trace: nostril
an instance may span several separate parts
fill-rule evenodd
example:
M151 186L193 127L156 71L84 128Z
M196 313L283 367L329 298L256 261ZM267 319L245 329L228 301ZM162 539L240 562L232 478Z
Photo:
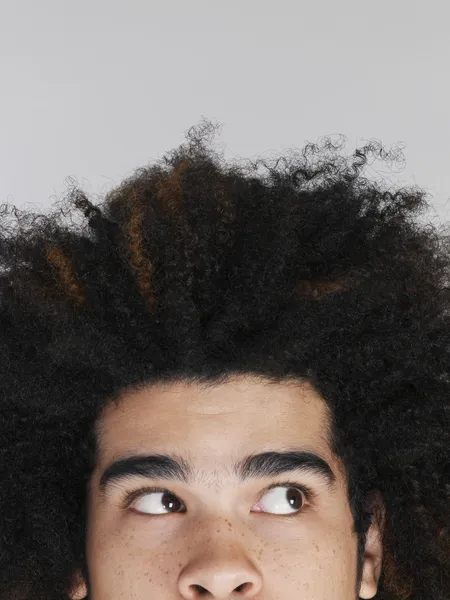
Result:
M208 590L200 585L194 583L191 587L196 591L197 591L200 596L204 596L209 594ZM234 591L239 592L243 591L247 585L248 584L244 583L236 587Z
M195 583L192 587L197 591L199 592L199 594L203 596L204 595L209 593L208 590L207 590L201 586L196 584Z

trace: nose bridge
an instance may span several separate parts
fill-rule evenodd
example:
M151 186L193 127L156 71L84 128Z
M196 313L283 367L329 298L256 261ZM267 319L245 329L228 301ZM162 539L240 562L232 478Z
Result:
M213 510L206 508L202 511L201 515L192 522L188 533L189 537L195 544L207 549L208 546L212 552L218 545L223 548L234 548L233 553L245 542L245 546L248 547L249 537L250 533L236 511L231 509L229 504L224 503L223 505L215 506Z
M249 507L242 499L242 488L234 479L230 482L214 475L213 480L210 476L208 481L200 481L198 485L195 489L195 493L198 500L191 508L191 513L193 522L192 526L194 531L205 528L215 531L217 529L221 531L223 526L230 528L239 527L239 525L248 513Z

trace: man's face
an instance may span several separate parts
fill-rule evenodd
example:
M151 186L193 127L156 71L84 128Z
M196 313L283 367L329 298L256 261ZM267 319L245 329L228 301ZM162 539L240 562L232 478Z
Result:
M330 450L326 436L327 416L325 403L309 385L269 384L256 379L242 377L208 390L192 384L164 384L122 398L119 406L109 405L98 422L99 459L90 481L87 542L87 559L90 583L90 600L194 600L205 597L215 600L247 599L258 600L352 600L373 597L377 590L382 554L378 530L372 525L368 536L361 587L356 595L357 538L352 532L352 518L347 496L345 474L340 463ZM233 466L250 454L288 451L308 451L327 462L336 481L329 483L324 474L300 469L277 474L242 479ZM108 479L101 488L102 473L116 461L134 455L174 454L191 465L191 480L162 479L162 471L151 479L145 476L145 466L136 474ZM126 495L146 487L165 488L167 492L143 491L123 507ZM83 582L71 597L80 599L87 593ZM314 493L308 500L301 488L308 487Z

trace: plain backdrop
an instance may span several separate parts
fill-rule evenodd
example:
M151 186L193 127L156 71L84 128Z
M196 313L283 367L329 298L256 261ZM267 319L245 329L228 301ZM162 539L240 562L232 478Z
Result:
M403 185L417 185L429 190L433 211L429 219L449 220L450 208L450 84L449 77L450 45L448 29L450 6L447 0L309 0L176 0L0 0L0 204L7 202L22 208L48 209L67 188L68 182L76 180L94 202L138 167L148 164L183 141L186 130L204 117L223 124L217 142L231 158L267 156L331 135L347 137L346 153L374 138L389 148L401 144L405 160L400 166L370 165L373 175Z

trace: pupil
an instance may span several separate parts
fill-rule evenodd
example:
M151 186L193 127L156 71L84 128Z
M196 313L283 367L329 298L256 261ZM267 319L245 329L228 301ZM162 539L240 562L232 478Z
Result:
M164 508L167 509L173 509L177 502L178 502L173 495L166 493L164 493L162 502L163 500Z
M298 490L293 490L289 495L289 501L292 507L296 509L301 508L302 504L301 497L301 492L297 491ZM291 501L292 499L293 503ZM297 497L297 502L296 500Z

